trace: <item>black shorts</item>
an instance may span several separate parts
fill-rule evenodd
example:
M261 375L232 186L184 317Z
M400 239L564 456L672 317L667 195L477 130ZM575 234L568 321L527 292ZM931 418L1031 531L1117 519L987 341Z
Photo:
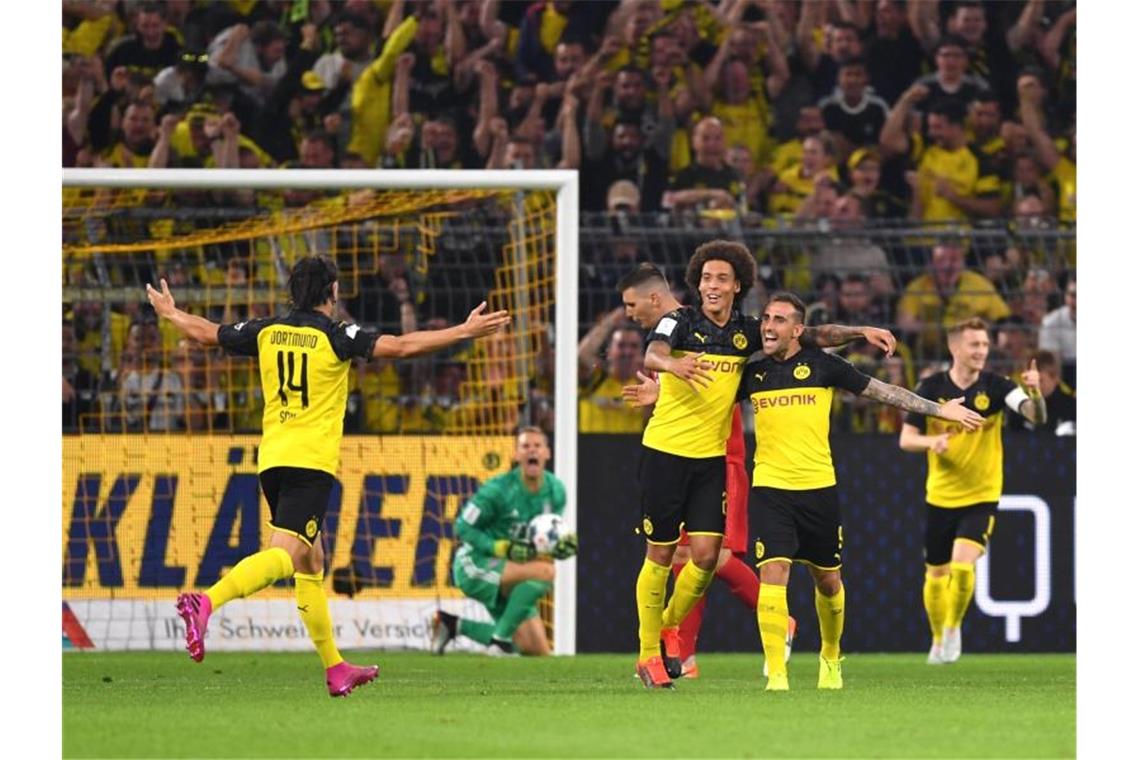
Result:
M842 523L836 486L804 490L788 490L770 487L754 487L751 491L751 510L756 519L755 563L759 566L775 560L795 561L826 570L840 569L842 562Z
M671 454L645 447L640 468L641 496L641 531L649 543L667 545L679 542L682 525L690 535L724 535L727 505L725 457L691 458Z
M965 507L951 508L940 507L927 503L925 539L925 562L929 565L944 565L951 562L954 542L960 539L976 544L986 552L996 521L997 502L986 502Z
M295 536L311 546L321 528L335 480L334 476L326 472L308 468L274 467L260 473L259 478L262 490L269 505L272 527Z

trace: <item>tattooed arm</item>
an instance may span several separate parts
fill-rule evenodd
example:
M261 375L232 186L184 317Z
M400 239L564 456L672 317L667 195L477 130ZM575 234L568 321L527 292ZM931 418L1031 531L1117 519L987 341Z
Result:
M861 395L896 407L907 411L940 418L960 423L966 429L971 431L979 428L984 419L975 412L963 406L964 398L953 399L942 404L924 398L906 389L872 378Z
M890 331L884 329L867 326L849 326L833 324L827 324L814 327L805 327L799 339L802 345L815 346L824 348L841 346L863 337L884 351L887 356L891 356L896 346L896 339Z

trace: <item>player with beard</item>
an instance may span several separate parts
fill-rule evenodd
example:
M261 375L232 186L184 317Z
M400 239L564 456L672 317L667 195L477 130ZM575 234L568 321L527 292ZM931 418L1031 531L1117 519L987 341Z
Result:
M845 595L841 577L843 529L829 439L830 415L835 387L921 415L938 416L971 431L981 426L982 417L957 398L944 403L927 400L903 388L869 377L841 358L803 344L805 305L796 295L781 291L771 296L761 319L763 358L747 363L738 399L750 401L755 417L755 465L752 480L752 508L757 519L755 557L761 573L756 617L769 673L766 689L775 692L789 689L784 650L788 626L787 586L792 562L806 564L816 584L815 605L820 624L821 646L818 688L842 689L840 645L845 613Z

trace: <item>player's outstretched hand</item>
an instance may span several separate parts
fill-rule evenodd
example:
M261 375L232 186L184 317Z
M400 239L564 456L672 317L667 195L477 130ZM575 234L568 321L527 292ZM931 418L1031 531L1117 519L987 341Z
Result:
M980 428L984 421L983 417L976 412L964 406L964 396L943 403L939 408L938 416L943 419L957 422L968 431L974 431Z
M706 364L701 360L706 353L702 352L698 354L688 354L677 359L673 360L670 370L672 374L686 381L694 391L710 385L713 379L711 375L706 371Z
M577 553L578 547L578 538L576 533L569 533L558 541L551 552L551 556L557 560L565 559L573 556Z
M623 386L622 395L625 403L633 407L642 407L649 406L655 403L659 394L659 385L655 380L639 370L636 375L640 383L633 385Z
M865 327L863 331L864 338L869 342L884 351L886 356L890 357L894 353L897 343L895 336L889 330L873 327Z
M510 315L506 310L484 313L487 307L486 300L471 311L463 326L469 338L474 338L489 335L501 329L510 323Z
M175 301L170 291L166 280L164 278L160 280L161 292L154 289L152 285L148 283L146 287L146 293L149 301L156 313L161 317L168 317L175 309Z

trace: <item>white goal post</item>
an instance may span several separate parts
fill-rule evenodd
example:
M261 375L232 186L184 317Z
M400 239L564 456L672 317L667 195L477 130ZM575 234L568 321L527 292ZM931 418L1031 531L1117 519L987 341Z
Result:
M554 385L555 417L554 473L565 483L567 498L565 519L576 530L577 430L578 231L578 172L567 170L384 170L292 169L272 170L250 169L63 169L63 186L96 188L217 189L435 190L446 189L542 190L556 192L556 254L555 375ZM576 650L576 557L559 562L554 589L554 653L571 656Z

